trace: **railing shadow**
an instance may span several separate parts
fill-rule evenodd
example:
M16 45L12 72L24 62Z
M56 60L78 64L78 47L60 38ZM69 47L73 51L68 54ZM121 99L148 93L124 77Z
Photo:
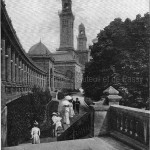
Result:
M67 129L59 136L57 137L57 141L71 140L84 138L93 137L93 131L94 133L93 127L94 123L93 125L93 111L89 111L89 112L82 114L84 115L80 118Z

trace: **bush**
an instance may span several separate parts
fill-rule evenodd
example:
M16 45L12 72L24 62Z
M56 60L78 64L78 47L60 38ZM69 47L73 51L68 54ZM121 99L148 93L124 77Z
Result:
M31 135L30 136L30 131L33 125L33 123L36 119L39 123L39 125L42 124L42 123L44 119L46 109L46 105L51 99L50 91L49 90L43 91L38 87L34 86L31 93L25 96L23 96L12 102L7 105L8 107L8 121L7 119L8 127L8 146L14 146L26 141L30 139Z

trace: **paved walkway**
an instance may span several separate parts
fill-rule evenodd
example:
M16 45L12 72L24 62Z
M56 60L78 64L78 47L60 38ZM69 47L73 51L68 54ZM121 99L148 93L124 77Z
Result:
M10 147L12 148L6 147L8 148L2 148L2 150L136 150L120 142L113 139L114 138L109 137L109 141L106 140L102 138L95 137L95 138L84 139L76 140L63 141L57 142L46 143L38 144L33 144L23 145L15 147Z

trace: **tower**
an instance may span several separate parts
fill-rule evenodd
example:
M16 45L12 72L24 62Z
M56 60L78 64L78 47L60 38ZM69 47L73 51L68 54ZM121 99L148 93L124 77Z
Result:
M79 26L79 30L78 28L79 31L77 39L77 49L82 51L88 49L86 48L87 38L85 32L85 28L83 24L81 23Z
M59 50L61 51L66 50L64 51L73 50L74 48L74 34L73 30L74 24L74 16L72 12L72 1L70 0L62 0L62 10L60 14L59 12L60 22L60 45Z

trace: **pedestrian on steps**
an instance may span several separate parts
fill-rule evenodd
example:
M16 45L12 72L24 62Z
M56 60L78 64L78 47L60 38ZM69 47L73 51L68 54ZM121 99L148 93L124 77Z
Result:
M40 142L40 129L38 127L38 123L36 120L34 123L34 126L31 130L31 134L32 144L39 144Z
M61 122L62 118L56 113L54 112L52 113L53 117L52 118L53 124L55 127L55 136L57 136L58 128L59 130L62 129L62 123Z
M78 98L76 98L76 102L75 105L76 103L75 107L76 105L76 110L79 115L80 103L80 102Z
M75 109L76 101L74 99L72 103L73 105L73 109L75 113L76 111L76 107Z

